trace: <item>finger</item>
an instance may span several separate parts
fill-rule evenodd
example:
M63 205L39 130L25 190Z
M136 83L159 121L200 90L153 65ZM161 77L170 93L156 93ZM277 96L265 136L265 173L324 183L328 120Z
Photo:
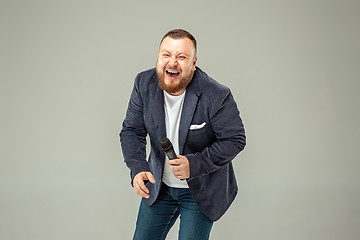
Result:
M147 188L144 186L146 185L142 186L140 185L142 184L136 183L134 187L135 187L135 190L136 194L140 196L145 198L149 198L148 192L149 192ZM143 189L145 188L146 190Z
M178 174L174 174L177 179L183 179L183 175L180 173L176 173Z
M171 165L169 166L171 170L175 175L175 172L179 171L178 170L178 166L174 165Z
M180 165L180 163L178 159L174 159L172 160L168 160L167 162L169 165L176 166Z
M135 192L137 193L136 194L141 197L145 198L149 198L149 195L142 191L143 190L139 190Z
M139 182L138 185L139 189L140 189L144 192L148 194L149 192L148 188L146 187L143 181Z
M135 180L137 181L135 181L137 189L141 190L146 193L149 193L149 191L145 185L144 182L144 180L148 180L146 178L146 176L144 176L142 177Z
M146 174L147 178L150 182L154 184L155 182L155 180L152 174L153 173L147 172Z

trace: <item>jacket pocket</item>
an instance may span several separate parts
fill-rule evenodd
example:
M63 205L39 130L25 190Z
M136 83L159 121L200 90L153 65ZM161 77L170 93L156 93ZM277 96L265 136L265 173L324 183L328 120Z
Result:
M194 124L190 126L190 130L196 130L204 128L204 127L206 124L206 122L201 123L203 124Z

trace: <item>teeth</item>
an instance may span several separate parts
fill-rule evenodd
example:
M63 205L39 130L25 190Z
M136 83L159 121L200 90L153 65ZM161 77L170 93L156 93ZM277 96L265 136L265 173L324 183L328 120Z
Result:
M168 72L173 74L177 74L179 72L167 70Z

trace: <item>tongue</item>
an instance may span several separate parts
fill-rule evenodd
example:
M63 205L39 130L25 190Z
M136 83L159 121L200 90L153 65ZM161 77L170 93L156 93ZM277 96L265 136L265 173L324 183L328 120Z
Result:
M174 77L178 76L179 73L170 73L171 78L172 77Z
M169 76L174 78L175 77L179 76L179 73L172 73L168 71L167 72L167 73Z

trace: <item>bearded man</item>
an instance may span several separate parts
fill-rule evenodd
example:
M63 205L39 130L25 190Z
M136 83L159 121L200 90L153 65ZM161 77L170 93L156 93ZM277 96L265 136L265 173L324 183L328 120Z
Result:
M175 29L165 34L161 41L156 64L156 68L139 73L136 77L122 129L120 133L121 146L126 165L130 170L131 182L136 194L142 197L139 210L133 239L140 240L163 240L179 216L180 220L179 239L186 240L194 239L198 240L209 239L211 229L214 221L218 220L227 210L235 198L238 189L233 168L232 161L238 153L244 149L246 141L244 127L236 104L230 90L217 82L196 66L197 58L197 44L195 38L187 31L180 29ZM166 137L172 142L177 158L169 160L162 149L160 141ZM147 161L146 159L146 138L148 134L151 144L151 150Z

